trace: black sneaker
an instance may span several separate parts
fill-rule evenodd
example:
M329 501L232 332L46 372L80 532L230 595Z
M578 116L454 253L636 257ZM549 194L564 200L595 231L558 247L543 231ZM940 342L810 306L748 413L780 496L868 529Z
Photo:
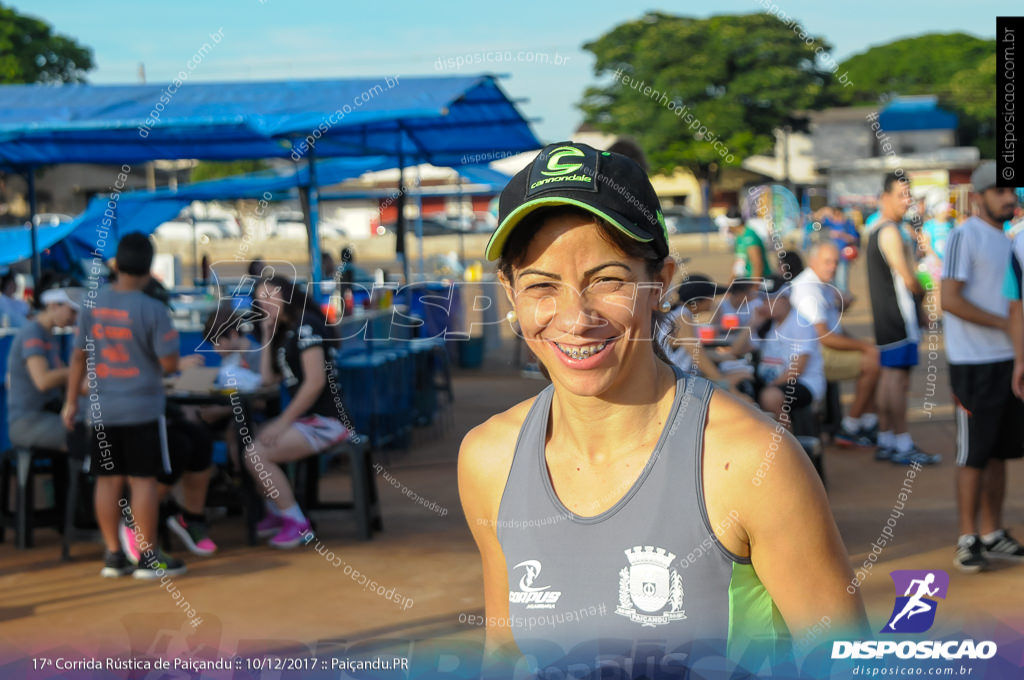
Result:
M840 425L840 427L835 433L833 437L836 444L842 447L870 447L876 445L869 437L865 435L862 429L851 431Z
M116 578L130 574L134 571L135 567L129 562L125 554L121 549L115 552L105 551L105 565L100 573L101 577L108 578Z
M957 546L956 555L954 561L954 566L966 573L978 573L988 567L988 561L983 553L982 543L980 539L977 535L973 535L959 541Z
M1017 541L1005 530L1000 530L1000 536L992 542L981 541L983 554L988 557L1014 561L1024 561L1024 547Z
M894 451L891 457L891 463L898 465L910 466L915 463L922 466L939 464L941 461L941 454L931 454L921 451L916 444L909 450L904 452Z
M879 446L875 453L875 461L891 461L893 456L896 452L895 448Z
M183 560L172 557L161 551L159 551L155 556L148 559L144 558L135 569L134 574L135 579L150 580L161 578L165 575L169 575L173 576L183 574L187 571Z

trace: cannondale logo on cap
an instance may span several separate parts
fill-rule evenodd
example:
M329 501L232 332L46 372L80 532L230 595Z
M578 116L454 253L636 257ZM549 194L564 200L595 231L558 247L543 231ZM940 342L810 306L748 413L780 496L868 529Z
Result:
M584 164L571 162L565 163L561 162L562 158L569 157L584 158L585 154L582 150L574 147L564 146L552 150L548 158L547 169L541 171L541 174L548 176L559 176L568 174L577 171Z
M598 192L595 176L599 172L597 151L588 147L582 148L569 145L551 146L549 153L539 155L530 168L526 197L529 198L537 194L554 191L579 191Z

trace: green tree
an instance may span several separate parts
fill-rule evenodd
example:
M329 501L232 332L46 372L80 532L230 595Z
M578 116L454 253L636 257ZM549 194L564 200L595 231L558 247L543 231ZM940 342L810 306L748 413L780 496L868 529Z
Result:
M844 61L839 68L847 73L851 85L845 88L833 82L828 89L830 98L839 105L876 104L884 95L949 94L952 78L965 69L977 67L984 59L995 53L995 40L984 40L962 33L946 34L930 34L904 39L873 47ZM994 89L991 93L994 108Z
M227 177L264 170L269 167L266 163L260 160L241 160L228 162L206 161L201 161L190 171L190 182L196 182Z
M81 45L71 38L53 33L50 25L43 21L24 15L0 5L0 83L16 84L27 83L60 83L85 82L85 73L94 67L91 49Z
M774 148L774 129L789 122L792 111L820 106L825 85L832 75L815 66L815 48L828 52L832 47L821 37L810 35L797 23L786 23L770 14L726 15L700 19L650 12L638 20L621 24L583 48L596 55L595 76L613 76L609 84L587 88L581 106L587 122L602 130L635 138L645 150L653 172L671 173L680 167L689 168L703 185L716 179L722 167L738 165L748 155L769 152ZM630 78L628 85L619 75Z
M847 72L851 87L844 88L831 84L825 96L838 105L858 105L879 103L898 95L934 94L938 96L940 106L959 114L958 136L960 145L977 145L984 157L993 157L995 150L994 126L996 111L995 83L996 75L996 41L982 39L963 33L918 35L874 47L843 62L839 69Z

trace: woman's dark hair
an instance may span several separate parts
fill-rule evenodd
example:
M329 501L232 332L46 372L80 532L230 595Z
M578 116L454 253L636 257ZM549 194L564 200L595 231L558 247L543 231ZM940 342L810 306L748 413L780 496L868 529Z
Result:
M599 226L606 240L629 257L641 259L645 262L645 273L652 279L659 274L664 266L664 259L659 257L651 245L631 238L606 221L583 209L573 206L553 206L536 210L524 219L509 235L498 262L498 269L509 283L514 281L513 269L523 261L530 243L543 224L549 220L563 217L576 216L595 223ZM657 339L660 330L669 329L668 315L660 310L652 312L652 340L655 353L659 358L667 363L671 363Z
M239 335L244 335L255 330L250 320L254 313L236 308L232 300L224 300L218 306L208 317L204 325L203 338L215 346L221 338L231 333Z
M310 300L304 289L283 276L274 276L261 279L259 285L265 285L271 289L279 289L283 300L278 325L278 330L297 330L304 317L314 316L324 325L328 333L332 333L331 338L323 338L327 341L336 340L333 334L333 328L328 325L323 313L314 301ZM281 332L275 332L270 344L272 350L276 351L282 344L285 333ZM254 304L258 305L258 301L254 300Z

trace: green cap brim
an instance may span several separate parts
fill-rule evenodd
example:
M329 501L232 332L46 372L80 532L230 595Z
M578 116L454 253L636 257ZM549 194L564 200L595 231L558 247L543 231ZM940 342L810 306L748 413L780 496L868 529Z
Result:
M492 235L485 249L485 257L489 262L499 259L505 244L512 231L530 214L540 208L545 207L565 205L578 207L604 220L631 238L639 242L653 242L653 237L640 235L630 230L626 225L630 223L617 213L599 209L584 202L559 196L550 196L533 199L524 203L506 217Z

